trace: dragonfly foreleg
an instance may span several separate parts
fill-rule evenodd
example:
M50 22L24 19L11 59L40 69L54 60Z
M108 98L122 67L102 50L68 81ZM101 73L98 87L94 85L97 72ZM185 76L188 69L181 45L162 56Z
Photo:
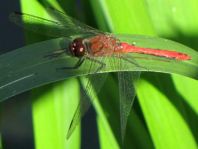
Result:
M51 59L56 58L63 54L64 53L66 52L63 50L59 50L57 51L56 51L50 54L43 56L43 58L46 58Z
M84 58L80 58L74 66L68 67L66 67L56 68L60 70L67 69L77 69L81 66L84 61Z

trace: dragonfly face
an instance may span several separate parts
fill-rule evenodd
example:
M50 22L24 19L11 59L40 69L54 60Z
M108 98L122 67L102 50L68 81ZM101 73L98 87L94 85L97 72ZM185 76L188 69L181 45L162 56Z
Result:
M85 55L86 49L83 43L83 39L81 38L77 38L73 40L69 46L69 49L71 53L73 56L81 58L82 57Z

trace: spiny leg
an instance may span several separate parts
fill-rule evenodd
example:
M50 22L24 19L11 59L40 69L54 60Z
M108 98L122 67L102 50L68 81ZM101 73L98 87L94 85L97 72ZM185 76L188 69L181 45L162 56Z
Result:
M82 58L80 58L74 66L68 67L63 67L57 68L57 70L72 69L78 69L83 63L85 59L84 57ZM104 67L105 67L106 64L100 61L90 57L85 57L91 61L95 62L96 63L100 64L100 65L95 72L101 71L100 70Z
M64 49L63 49L56 51L50 54L43 56L43 58L46 58L51 59L56 58L63 54L64 53L65 53Z
M56 69L58 70L71 69L77 69L81 66L85 59L84 58L80 58L74 66L68 67L62 67Z

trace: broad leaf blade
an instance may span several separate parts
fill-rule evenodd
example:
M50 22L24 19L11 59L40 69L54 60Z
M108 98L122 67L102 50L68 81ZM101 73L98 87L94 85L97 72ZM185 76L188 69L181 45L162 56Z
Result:
M0 71L4 72L1 77L0 92L0 99L3 100L8 98L17 94L42 85L72 77L84 75L95 72L95 68L90 69L91 63L88 59L79 69L69 70L59 70L59 68L67 66L74 66L78 59L72 57L66 53L59 57L55 58L49 58L45 55L51 54L57 50L67 48L72 39L59 38L30 45L2 55L0 57L0 65L1 63ZM119 68L112 67L112 57L105 58L106 67L100 72L111 72L119 70L120 71L152 71L170 73L175 73L188 76L197 79L197 65L197 53L189 48L177 43L161 39L157 39L157 43L165 43L175 50L181 49L192 56L192 60L182 62L174 60L167 60L164 58L156 58L153 56L142 54L128 54L140 65L144 67L142 68L123 60L125 67L120 69L118 64L113 65ZM131 36L127 36L127 39L122 36L121 40L126 41L130 40L131 41L139 43L143 43L145 40L146 46L154 42L153 38L144 37L140 36L135 37ZM30 62L32 56L34 57Z

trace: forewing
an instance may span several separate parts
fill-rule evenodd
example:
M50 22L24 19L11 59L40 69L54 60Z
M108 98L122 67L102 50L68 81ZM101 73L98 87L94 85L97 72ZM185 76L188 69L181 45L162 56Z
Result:
M75 129L77 125L78 125L82 117L85 115L89 108L93 99L94 99L94 95L98 94L106 79L108 74L106 73L102 73L104 74L97 74L89 75L85 78L81 78L82 86L81 100L80 101L74 115L70 124L70 125L69 129L67 133L67 139L69 139L69 138Z
M65 22L65 26L66 26L70 27L73 31L73 32L77 33L86 34L96 35L97 34L103 34L103 32L94 28L83 23L79 21L74 18L73 18L58 10L53 8L54 7L49 7L46 9L50 16L51 16L56 20L57 20L61 22Z
M68 16L66 14L59 11L51 8L47 8L47 11L49 14L54 20L50 19L46 19L41 17L29 14L18 12L14 12L10 14L9 19L16 24L26 29L39 34L43 34L48 36L51 37L64 37L82 35L80 36L91 35L101 33L101 32L96 29L95 29L84 24L79 21Z

